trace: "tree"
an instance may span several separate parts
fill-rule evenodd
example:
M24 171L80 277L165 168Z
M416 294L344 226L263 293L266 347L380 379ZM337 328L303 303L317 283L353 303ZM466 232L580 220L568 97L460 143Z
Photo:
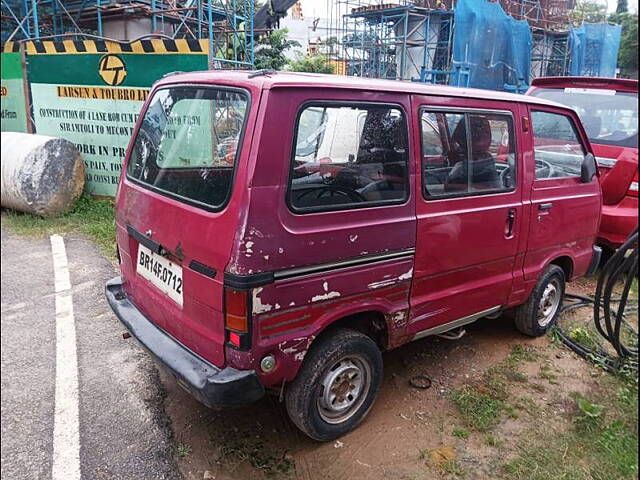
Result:
M284 54L288 49L302 46L296 41L287 39L288 29L273 30L269 35L258 40L255 52L255 69L281 70L287 64L287 60Z
M289 70L297 72L324 73L334 74L334 67L329 63L329 59L323 55L306 55L306 56L299 54L295 60L289 62Z
M616 14L620 14L628 12L628 0L617 0L617 3Z
M574 25L579 26L584 22L595 23L605 22L607 19L607 5L597 0L578 0L575 8L569 12L569 18Z
M623 75L637 78L638 74L638 18L638 14L622 13L612 15L608 18L610 22L622 25L621 41L618 59L618 67L621 68Z

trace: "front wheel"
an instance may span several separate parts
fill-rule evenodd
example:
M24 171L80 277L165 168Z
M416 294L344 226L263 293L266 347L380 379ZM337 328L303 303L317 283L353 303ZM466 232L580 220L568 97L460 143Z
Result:
M380 350L373 340L359 332L347 329L336 329L321 337L308 353L297 376L287 389L285 397L286 408L290 418L299 429L315 440L326 441L335 439L351 431L364 419L374 402L382 380L383 365Z
M543 272L526 303L516 308L514 319L516 328L525 335L536 337L543 335L551 326L555 324L560 313L565 291L565 275L563 269L556 265L549 265Z

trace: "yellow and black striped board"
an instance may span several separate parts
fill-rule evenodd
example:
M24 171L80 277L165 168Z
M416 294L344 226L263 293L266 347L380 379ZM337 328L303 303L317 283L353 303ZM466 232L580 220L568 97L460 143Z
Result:
M59 41L45 40L32 40L20 42L8 41L3 48L3 52L20 52L20 44L24 44L25 53L29 55L48 54L78 54L97 53L170 54L208 54L208 39L174 39L155 38L138 40L130 42L121 42L106 40L63 40Z

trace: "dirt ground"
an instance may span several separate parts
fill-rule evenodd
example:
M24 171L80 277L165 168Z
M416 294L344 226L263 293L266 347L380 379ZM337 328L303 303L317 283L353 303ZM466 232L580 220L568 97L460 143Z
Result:
M467 335L455 342L431 336L384 354L385 376L379 396L367 419L354 431L337 441L323 444L311 440L299 432L288 419L283 405L274 397L266 398L253 406L232 411L214 412L200 405L168 378L165 383L167 387L166 410L173 423L181 473L188 479L214 478L220 480L278 478L315 479L438 479L443 478L490 479L503 477L502 465L515 454L516 445L533 426L561 430L571 424L570 415L577 393L584 394L597 386L598 377L607 375L548 337L530 339L518 333L507 317L483 319L467 327ZM506 413L492 430L483 432L468 428L451 399L451 392L465 385L480 384L487 370L506 359L519 346L536 353L535 358L521 363L518 381L510 382ZM411 386L408 380L416 374L427 375L432 381L432 387L422 391ZM587 295L593 291L595 281L587 279L571 286L570 291ZM438 454L445 459L438 463Z

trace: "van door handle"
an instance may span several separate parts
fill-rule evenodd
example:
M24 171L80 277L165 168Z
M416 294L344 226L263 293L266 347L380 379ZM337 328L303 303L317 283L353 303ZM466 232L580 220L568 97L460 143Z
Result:
M553 207L553 203L551 202L547 202L549 203L543 203L538 206L539 211L548 211Z
M163 248L161 244L144 235L131 226L127 224L127 230L128 234L138 241L138 243L143 245L154 253L166 256L167 251Z
M514 209L510 209L508 213L505 231L505 238L509 238L508 239L513 237L513 230L515 222L516 214L516 210Z

